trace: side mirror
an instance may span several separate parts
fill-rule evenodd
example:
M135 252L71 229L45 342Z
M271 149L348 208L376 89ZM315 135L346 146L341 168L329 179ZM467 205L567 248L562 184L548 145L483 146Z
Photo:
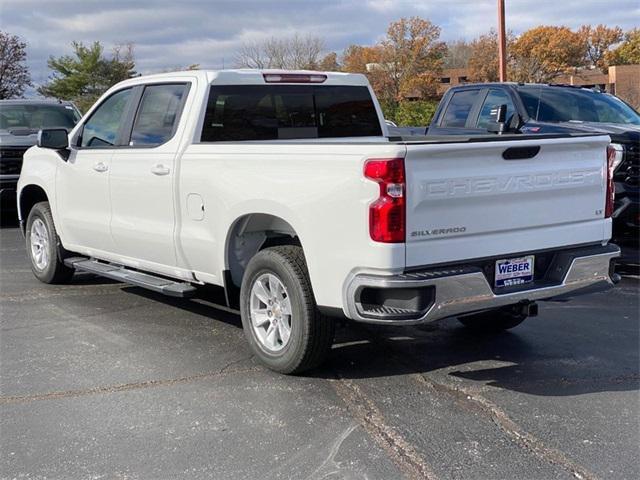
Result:
M500 135L504 133L506 129L506 121L507 105L503 104L496 107L495 111L496 121L490 124L487 128L488 131Z
M61 128L57 129L43 129L39 131L37 139L37 147L59 150L64 150L69 147L68 138L68 133L66 129Z

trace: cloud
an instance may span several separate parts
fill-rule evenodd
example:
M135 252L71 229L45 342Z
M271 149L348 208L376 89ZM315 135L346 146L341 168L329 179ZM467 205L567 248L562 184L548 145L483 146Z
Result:
M351 44L372 44L381 38L390 22L404 16L422 16L441 26L443 40L469 39L487 31L496 25L496 0L226 0L206 1L196 0L166 1L138 0L134 2L117 0L59 0L44 2L36 0L0 0L0 14L2 29L21 36L28 44L28 62L35 84L45 83L49 73L46 64L48 57L69 53L72 40L89 43L99 39L108 50L118 44L130 42L135 44L137 70L145 73L198 63L204 67L217 68L233 66L235 55L242 43L263 38L309 33L324 38L329 50L340 51ZM508 28L517 34L539 24L565 25L574 28L584 23L618 25L627 30L640 24L640 6L636 0L616 0L615 8L598 0L507 0L506 12Z

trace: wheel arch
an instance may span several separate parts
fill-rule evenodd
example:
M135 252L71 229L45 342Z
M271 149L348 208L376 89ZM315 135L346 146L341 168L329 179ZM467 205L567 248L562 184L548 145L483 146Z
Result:
M249 261L254 255L265 248L278 245L295 245L302 246L302 242L297 231L290 222L277 215L269 213L248 213L240 216L232 223L229 229L225 243L225 268L229 273L229 278L235 287L239 287L242 281L242 277Z
M25 232L26 221L30 212L34 205L45 200L51 204L49 197L45 189L40 185L34 183L23 186L20 190L18 202L18 214L20 221L20 227L23 233Z

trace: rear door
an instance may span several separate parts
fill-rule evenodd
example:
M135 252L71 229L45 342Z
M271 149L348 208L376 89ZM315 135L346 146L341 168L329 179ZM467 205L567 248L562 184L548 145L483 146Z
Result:
M494 137L481 141L451 144L409 144L405 161L407 176L407 229L406 262L409 267L500 255L601 241L610 235L610 220L604 221L606 147L609 142L609 136L562 138L538 138L515 140L498 140Z
M111 161L110 178L110 193L112 210L111 221L111 233L115 246L115 253L128 259L140 261L140 265L153 269L153 265L176 266L174 234L175 222L174 199L174 180L176 172L175 160L179 148L180 136L177 129L191 83L185 81L141 86L137 92L139 103L131 121L132 125L126 146L116 151Z

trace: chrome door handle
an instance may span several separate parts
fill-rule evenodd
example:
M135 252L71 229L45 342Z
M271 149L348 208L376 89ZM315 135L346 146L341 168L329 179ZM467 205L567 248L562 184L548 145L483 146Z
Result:
M156 175L163 176L161 175L166 175L170 173L170 169L167 167L161 164L157 164L151 168L151 172Z
M94 165L93 168L96 172L105 172L108 170L108 166L104 163L103 162L99 162Z

